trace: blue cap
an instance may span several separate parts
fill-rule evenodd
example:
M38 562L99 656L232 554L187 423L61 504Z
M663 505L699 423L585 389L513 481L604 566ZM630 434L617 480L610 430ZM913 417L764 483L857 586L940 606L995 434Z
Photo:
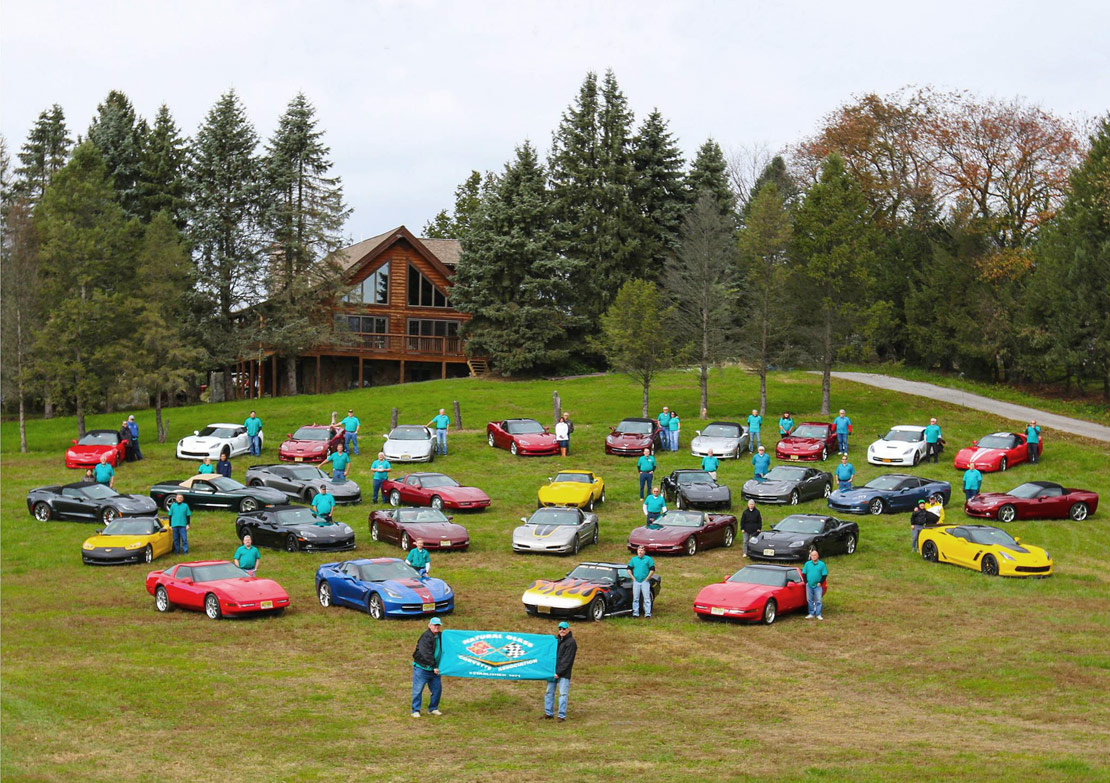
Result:
M569 625L567 622L563 621L558 624L558 628L561 629L569 629Z
M432 617L428 624L436 626L441 626L442 624L441 620L437 617Z

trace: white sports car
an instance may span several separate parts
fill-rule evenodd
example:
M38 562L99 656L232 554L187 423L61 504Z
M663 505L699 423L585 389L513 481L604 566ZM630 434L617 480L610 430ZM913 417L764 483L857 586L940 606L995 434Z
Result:
M399 425L387 435L382 436L386 439L382 449L387 459L391 462L433 462L435 455L435 442L433 434L429 428L419 425Z
M926 454L926 443L924 437L924 427L915 425L898 425L891 428L887 434L869 446L867 456L868 463L878 465L903 465L916 466Z
M207 457L217 461L220 454L226 452L229 458L249 452L249 440L244 424L214 423L180 440L177 445L176 458L202 460ZM264 433L259 432L260 443L264 444Z

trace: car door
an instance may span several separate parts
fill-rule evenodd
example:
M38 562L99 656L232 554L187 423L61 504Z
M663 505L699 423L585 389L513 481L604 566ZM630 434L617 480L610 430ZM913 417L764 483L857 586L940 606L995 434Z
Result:
M400 519L401 513L401 509L394 509L385 512L383 516L379 518L378 531L379 529L379 540L385 542L399 542L401 531Z
M576 534L580 547L585 545L590 542L592 527L585 513L580 509L576 509L578 520Z
M244 453L249 450L249 438L245 427L240 426L233 429L233 434L228 440L228 444L232 455Z
M495 423L493 433L495 446L508 449L511 439L508 433L508 426L506 420L499 423Z
M168 524L156 519L152 524L152 535L151 542L152 554L155 558L172 551L172 532Z
M283 543L283 536L280 530L275 516L269 513L262 513L255 517L254 528L258 537L257 543L261 545L275 547L281 547Z
M415 476L410 476L400 483L399 489L401 496L403 502L407 504L420 505L426 505L430 502L429 493L423 489L422 483L419 477Z
M603 483L601 478L593 473L589 474L592 485L592 492L591 496L593 501L596 502L600 501L603 489Z
M345 561L336 570L336 576L329 581L332 589L333 599L336 603L352 606L358 606L362 602L358 599L364 591L361 587L358 578L357 566Z
M845 525L835 518L825 518L823 525L822 534L826 546L830 552L843 553L847 553L846 544L847 533Z
M1017 506L1018 516L1027 518L1031 517L1040 518L1066 517L1071 505L1070 497L1064 494L1061 487L1045 487L1039 492L1037 497L1023 506Z
M907 478L902 480L893 492L889 493L889 506L891 510L906 510L916 505L917 496L921 485L921 481L915 478Z
M799 496L801 500L807 500L823 496L823 487L820 480L821 476L819 470L812 468L807 468L803 478L798 487Z
M217 493L215 487L207 481L197 480L192 482L191 488L181 491L185 496L187 504L191 507L199 507L210 508L218 505L217 500Z
M700 524L695 533L699 545L699 549L719 545L723 536L723 527L719 521L720 517L715 516L713 517L702 512Z
M969 533L966 528L956 527L942 533L942 544L940 548L942 559L960 565L974 567L973 559L975 546L971 542Z
M776 591L776 600L778 604L778 612L783 613L799 609L806 605L805 584L799 570L791 568L786 574L786 583L784 587Z
M609 611L613 613L631 610L632 602L632 576L630 570L626 567L614 569L614 576L615 582L610 592Z
M274 467L269 470L269 476L263 479L263 484L284 492L291 497L299 497L301 492L301 484L300 480L294 479L291 469L284 467Z
M53 508L57 516L82 519L87 518L92 518L96 512L89 499L77 487L63 487L60 494L53 500Z
M199 609L203 607L204 590L203 585L197 585L192 581L194 575L192 567L186 566L179 566L176 570L174 576L168 578L165 585L169 599L174 604L188 608Z

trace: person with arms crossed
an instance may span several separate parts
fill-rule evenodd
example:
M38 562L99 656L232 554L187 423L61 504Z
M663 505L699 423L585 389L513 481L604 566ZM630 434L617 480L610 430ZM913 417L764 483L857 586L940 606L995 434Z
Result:
M430 553L425 549L423 539L418 538L415 542L415 547L411 549L406 557L405 562L419 572L422 577L430 573Z
M555 438L558 445L561 456L566 457L568 452L569 444L569 426L564 418L560 418L555 424L554 429Z
M420 718L424 687L429 689L429 701L428 705L430 714L438 716L443 714L438 710L442 689L439 667L442 655L442 641L439 635L442 627L441 619L433 616L429 621L428 629L420 636L413 654L413 669L411 706L413 718Z
M660 487L654 487L651 494L644 499L643 509L646 519L646 524L651 525L657 520L659 516L667 511L665 498L660 492Z
M249 417L243 422L246 429L249 440L249 456L259 456L261 452L261 440L259 436L263 427L263 423L261 419L256 416L256 412L252 410Z
M261 556L258 548L253 546L252 537L248 534L243 536L242 545L238 547L234 554L233 559L235 565L248 572L251 576L255 576Z
M643 604L645 617L650 619L652 610L651 577L655 572L655 564L653 559L646 555L646 549L642 545L638 547L636 556L630 559L628 566L632 574L633 599L632 614L634 618L639 617L641 603Z
M171 529L173 534L173 548L175 553L184 554L189 552L188 539L188 531L190 527L191 509L185 502L183 494L177 494L175 500L168 508Z
M315 515L326 521L329 525L333 523L332 512L336 504L335 496L330 493L326 484L322 484L319 493L312 500L311 505L314 511Z
M430 428L434 428L436 439L436 454L443 456L447 456L447 439L450 420L445 411L442 407L438 414L431 419L427 425Z
M810 550L809 560L803 566L802 571L806 584L806 594L809 614L805 617L810 620L815 617L819 620L823 620L822 611L822 601L824 589L824 584L828 576L828 570L826 564L819 559L819 553L815 547Z
M392 467L390 462L386 460L384 452L378 452L378 458L371 465L371 469L373 473L372 481L373 485L373 495L372 502L377 503L381 489L382 484L388 479L390 471Z
M557 722L565 722L569 697L570 680L577 649L577 645L566 620L559 623L556 635L558 640L556 655L556 662L554 679L548 681L545 694L543 719L551 719L555 717L555 697L558 692L558 707Z
M347 416L338 423L344 427L344 443L346 451L355 455L359 455L359 451L358 436L361 422L354 414L352 409L348 409Z

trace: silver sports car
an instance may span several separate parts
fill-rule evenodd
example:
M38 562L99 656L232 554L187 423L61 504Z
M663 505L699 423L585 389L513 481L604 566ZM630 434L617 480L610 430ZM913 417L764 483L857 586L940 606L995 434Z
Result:
M571 507L549 507L536 510L529 519L521 518L524 524L514 529L512 543L513 551L519 553L545 553L566 554L577 553L582 546L598 543L599 533L598 519L595 514Z
M335 498L337 504L352 504L359 503L361 499L361 490L357 483L349 479L337 483L316 465L280 463L281 464L252 465L248 467L244 482L249 486L265 486L284 491L292 502L302 502L311 503L324 485Z
M715 456L719 458L733 458L738 459L741 453L748 447L749 435L745 427L738 423L718 421L710 423L702 430L697 430L697 435L691 442L691 455L702 457L707 456L709 450L713 451Z
M383 436L385 440L382 450L390 462L433 462L435 455L435 443L433 434L429 428L419 425L400 425L395 428L387 435Z

